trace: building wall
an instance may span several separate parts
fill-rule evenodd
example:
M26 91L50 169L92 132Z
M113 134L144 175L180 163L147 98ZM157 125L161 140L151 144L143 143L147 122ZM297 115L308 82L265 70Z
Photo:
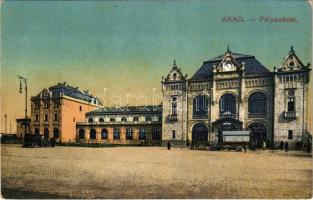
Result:
M87 123L77 123L76 134L76 141L82 143L94 143L115 144L127 144L150 145L161 145L161 140L152 140L153 129L158 128L160 131L161 137L162 139L162 126L160 122L157 123L141 123L137 124L133 123L128 123L124 124L118 123L101 124ZM133 139L130 140L126 139L126 128L132 128L133 132ZM145 129L146 139L142 140L139 139L139 129ZM113 132L115 128L119 129L120 135L120 139L113 139ZM108 133L107 139L101 139L101 133L103 129L106 129ZM90 139L90 132L93 128L96 132L96 139ZM84 139L79 139L79 131L83 128L85 137Z
M306 107L307 103L307 78L306 73L301 73L293 72L295 73L280 74L275 76L275 93L274 130L274 140L277 145L281 141L287 141L293 147L297 141L302 141L302 137L305 132L307 123L307 111ZM287 104L288 92L290 89L294 89L295 97L295 117L290 117L286 118L283 113L287 111ZM290 129L293 133L293 138L288 140L288 132ZM297 76L297 79L292 81L287 81L287 77L289 78L292 76Z
M167 86L163 86L163 100L162 104L163 108L162 125L163 123L162 130L162 139L165 144L169 139L174 143L178 144L186 141L187 123L187 94L185 90L186 86L186 82L182 81L182 82L167 84ZM177 106L177 116L172 115L172 109L171 111L172 99L174 97L176 98ZM174 90L170 89L172 84L176 86ZM175 138L173 138L173 131L175 131Z
M31 133L35 133L36 128L38 128L40 134L44 134L45 129L48 129L49 133L49 138L54 138L54 129L59 129L59 138L56 138L57 142L66 142L75 141L76 137L76 121L84 122L86 112L90 111L98 107L94 104L90 104L90 103L64 96L61 97L56 99L43 99L32 101L31 110L31 122L32 124L31 129ZM46 113L48 116L48 121L44 120ZM40 120L36 121L36 113L39 117ZM49 107L45 107L45 103L49 103ZM39 104L40 108L36 108L35 104ZM57 118L55 121L55 114L57 114ZM58 103L57 107L54 103Z
M307 123L308 127L308 131L312 136L313 132L313 107L312 109L313 101L313 72L311 71L309 72L309 76L308 93L308 101L306 109L308 114L308 121Z
M61 134L60 132L61 138L61 142L72 142L76 141L76 122L84 122L85 120L85 114L88 112L97 108L97 106L82 101L78 101L74 99L66 97L62 99L60 120L61 124Z

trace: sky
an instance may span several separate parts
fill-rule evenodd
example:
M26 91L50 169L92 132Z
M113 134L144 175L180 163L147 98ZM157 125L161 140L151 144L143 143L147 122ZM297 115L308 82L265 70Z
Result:
M255 1L239 0L229 1L221 0L137 1L6 1L1 6L1 131L4 131L4 114L8 115L8 123L12 121L12 130L15 131L15 119L24 116L25 96L18 93L19 85L18 74L28 78L28 96L37 95L42 89L65 81L71 85L90 90L92 94L102 97L104 88L107 88L107 95L120 95L124 98L126 93L145 94L148 98L148 103L152 103L153 90L157 95L161 93L161 77L167 75L171 68L174 59L180 68L191 77L204 61L225 53L228 44L232 52L254 55L264 65L271 70L275 66L279 66L292 44L299 58L305 63L311 62L312 26L311 8L307 1L297 0L265 0ZM283 17L296 18L296 23L267 23L258 21L262 17ZM238 23L224 22L223 17L239 17L245 21ZM135 99L131 99L129 104L134 104Z

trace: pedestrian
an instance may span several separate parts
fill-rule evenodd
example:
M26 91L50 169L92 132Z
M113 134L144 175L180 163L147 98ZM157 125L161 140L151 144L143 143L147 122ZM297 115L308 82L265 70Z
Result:
M263 142L263 150L265 150L266 146L266 142L264 140Z
M280 149L283 150L284 148L284 142L282 140L280 143Z
M167 143L167 149L170 150L171 148L171 144L169 140Z
M288 150L288 141L286 141L285 144L285 152L289 151Z
M311 151L311 147L312 147L310 142L308 142L307 145L306 150L307 148L307 153L310 153Z
M244 153L246 153L246 151L247 147L245 145L244 147Z

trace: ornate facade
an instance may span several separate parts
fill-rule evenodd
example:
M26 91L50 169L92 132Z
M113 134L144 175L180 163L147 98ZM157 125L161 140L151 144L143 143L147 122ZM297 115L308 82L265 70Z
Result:
M270 71L253 56L230 52L229 47L226 52L222 55L204 62L198 71L190 78L182 74L181 69L177 66L175 61L170 72L162 81L163 103L163 117L162 121L163 143L170 139L175 143L184 145L195 144L209 144L221 142L222 139L221 134L223 130L250 130L253 136L254 142L260 147L265 141L269 147L282 141L287 141L292 145L302 140L306 131L307 119L307 103L309 64L304 65L291 47L289 52L281 66L274 69L274 73Z
M77 122L76 141L82 143L92 143L115 144L156 145L160 145L162 136L161 128L162 129L161 121L162 111L162 106L145 106L143 107L131 106L112 108L109 107L97 109L86 113L86 122Z

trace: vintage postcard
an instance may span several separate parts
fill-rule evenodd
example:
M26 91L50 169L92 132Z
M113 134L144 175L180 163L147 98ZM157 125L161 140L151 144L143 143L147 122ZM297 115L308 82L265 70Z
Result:
M1 126L1 197L7 199L201 199L312 199L312 136L313 132L312 99L313 86L312 67L312 0L162 0L60 1L11 1L1 0L1 86Z

